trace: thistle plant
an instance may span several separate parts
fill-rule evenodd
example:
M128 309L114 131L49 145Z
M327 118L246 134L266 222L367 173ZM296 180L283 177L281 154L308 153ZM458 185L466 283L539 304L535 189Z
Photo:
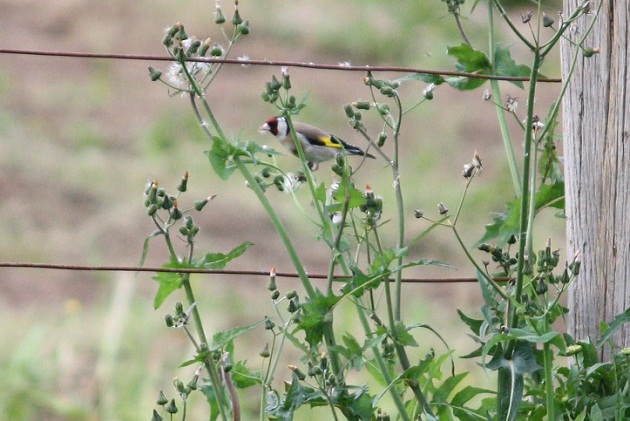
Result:
M182 288L187 299L166 316L166 326L185 332L197 354L183 365L196 365L196 372L188 382L173 381L180 403L160 393L153 419L179 414L186 420L186 405L189 395L201 390L209 405L210 419L242 419L240 389L256 385L260 390L259 419L292 420L303 407L327 407L330 419L366 420L467 419L572 419L606 411L621 415L627 413L627 349L611 362L617 378L597 379L611 393L580 398L575 390L597 390L589 378L594 372L603 377L592 350L601 344L578 341L553 329L568 311L561 304L561 296L580 273L579 255L563 263L551 240L538 252L534 252L532 234L536 214L547 207L562 210L564 191L560 158L556 149L557 102L541 118L535 102L542 64L576 19L591 18L589 1L556 24L543 10L540 1L536 11L524 13L521 20L528 34L509 18L500 0L488 1L488 52L477 49L466 35L462 13L463 1L447 1L447 12L453 16L463 43L448 48L448 54L457 60L456 71L470 73L470 77L411 74L391 81L367 70L363 80L369 100L350 100L339 110L370 147L391 179L391 190L358 185L355 180L364 168L355 167L341 154L332 163L333 182L322 182L306 161L300 141L294 138L301 167L297 172L285 171L275 158L279 153L267 146L226 134L206 94L224 64L206 57L227 58L236 39L250 34L249 22L241 17L237 1L229 24L217 1L214 19L225 38L225 47L207 38L203 42L187 34L182 22L169 27L162 42L173 60L166 74L150 67L150 79L164 83L172 95L188 95L193 112L211 144L205 156L220 179L239 177L270 219L299 280L299 287L283 293L277 285L275 268L269 271L268 291L272 316L262 314L256 323L207 335L203 327L188 269L220 269L251 246L247 241L229 252L196 255L198 227L192 217L210 198L184 211L180 203L189 176L182 178L184 188L171 195L151 181L144 192L147 212L157 229L145 244L145 254L151 238L160 237L168 244L170 272L159 273L155 307L159 307L167 296ZM462 172L466 181L459 204L452 210L440 202L435 218L422 210L406 215L402 160L407 140L402 134L403 123L430 103L445 83L461 91L481 88L487 81L472 74L506 78L522 89L528 81L523 117L516 97L503 98L498 82L492 79L482 98L495 104L514 192L505 212L493 221L475 247L486 255L480 262L460 235L460 215L466 211L466 194L483 169L481 154L475 151ZM467 373L457 373L451 349L439 356L433 349L416 358L421 331L445 341L432 326L404 321L404 272L412 267L449 264L428 258L412 259L410 247L436 229L450 229L476 274L484 300L480 319L459 312L460 318L472 331L479 348L466 357L478 359L484 369L498 372L496 391L464 384ZM329 255L324 288L315 288L289 231L280 219L273 194L291 194L299 214L317 228L319 242L313 245ZM301 87L294 85L287 67L264 82L261 107L270 106L287 121L291 133L295 133L292 121L309 103L298 100ZM253 370L243 361L233 361L240 334L260 328L267 338L259 354L260 366ZM509 49L496 42L494 19L498 12L517 41L532 53L531 65L516 64ZM342 332L337 323L341 305L351 307L358 331ZM517 151L507 122L516 117L523 137L523 151ZM411 215L427 223L426 230L408 239L408 220ZM425 82L417 98L409 104L402 100L401 90ZM181 257L172 241L172 230L176 228L186 247ZM281 364L288 346L301 354L284 368ZM607 326L606 337L630 317L624 314ZM558 368L558 357L576 356L578 364ZM307 202L294 193L306 189ZM355 385L356 371L366 378ZM370 380L380 391L367 386Z

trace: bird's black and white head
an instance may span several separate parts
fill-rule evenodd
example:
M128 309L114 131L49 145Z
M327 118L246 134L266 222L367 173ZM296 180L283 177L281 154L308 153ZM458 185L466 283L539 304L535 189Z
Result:
M274 135L274 136L283 138L288 135L289 131L289 127L284 117L272 117L263 124L259 129L260 133L268 132Z

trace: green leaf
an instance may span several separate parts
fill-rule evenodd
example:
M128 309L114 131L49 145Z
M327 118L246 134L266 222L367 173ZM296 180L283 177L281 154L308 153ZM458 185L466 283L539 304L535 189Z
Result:
M552 184L542 184L535 196L535 206L537 211L547 207L552 207L564 210L565 206L564 196L565 192L565 186L563 181L558 181Z
M402 321L395 322L393 336L398 343L404 346L411 346L416 347L419 345L414 338L409 332L408 328L404 324Z
M461 390L454 395L449 405L460 407L472 399L481 394L486 394L495 395L496 393L495 391L471 386L466 386Z
M319 291L311 301L307 302L302 305L302 316L295 331L304 330L306 336L306 340L309 345L314 346L318 345L322 339L326 325L332 323L332 308L341 298L340 296L330 295L324 295Z
M531 69L525 65L518 65L513 59L508 48L504 48L497 44L495 48L495 56L494 63L495 69L494 73L499 76L520 77L529 77L531 74ZM519 81L513 81L511 82L523 90L523 83Z
M490 61L486 54L473 48L466 44L447 48L447 54L457 59L456 70L462 72L488 75L492 73L492 66ZM453 87L459 90L471 90L479 87L486 83L486 79L456 76L447 78L446 82Z
M326 203L326 187L324 183L322 182L316 187L314 195L314 199L322 203Z
M339 187L335 192L334 198L341 203L344 203L348 199L348 208L351 209L358 207L364 204L365 200L364 193L358 189L346 182L342 182Z
M597 348L601 348L613 335L616 331L620 329L626 323L630 322L630 307L623 312L617 315L613 321L608 324L604 325L605 327L602 331L601 337L597 343Z
M438 260L432 259L428 259L425 258L405 263L405 264L392 268L391 271L393 273L407 268L419 266L437 266L445 268L454 269L455 267L447 263Z
M482 323L483 325L483 320L477 319L473 319L464 314L461 310L457 309L457 312L461 320L478 336L480 335L480 330Z
M447 54L457 59L457 70L470 73L482 73L489 74L492 68L491 62L485 53L481 51L473 49L472 47L463 43L460 46L447 47Z
M232 162L232 158L237 151L236 148L224 140L218 137L214 137L211 150L205 152L209 159L212 167L219 177L226 181L236 168L235 164Z
M498 370L498 384L497 388L498 396L497 419L511 421L515 419L523 396L524 374L533 372L542 369L536 361L534 353L535 346L529 342L518 341L516 345L511 359L506 359L502 352L497 352L492 360L487 364L487 368L494 370Z
M262 374L260 370L250 370L242 360L233 365L231 372L233 383L240 389L243 389L248 387L260 385L262 384Z
M459 373L453 376L448 377L439 387L433 394L433 401L436 403L446 403L449 396L461 381L466 377L468 373L464 372L463 373Z
M499 369L497 389L498 394L497 411L497 419L503 421L511 421L515 420L518 413L518 409L522 400L524 381L522 374L517 373L514 369L514 364L510 364Z
M494 223L486 225L486 232L478 242L472 248L476 248L480 245L496 238L498 248L499 247L503 247L512 236L519 236L520 232L520 213L521 199L517 198L506 203L506 212L497 214L493 219Z
M249 242L244 242L230 251L228 254L218 253L208 253L195 265L198 267L208 269L222 269L232 260L242 255L253 243Z
M394 82L400 83L411 80L419 80L428 84L432 83L436 85L440 85L446 81L441 75L437 74L417 73L412 73L414 74L407 75L397 79Z
M154 309L158 309L169 295L181 287L182 283L181 275L176 273L164 272L160 272L151 279L155 280L159 285L158 290L154 298Z
M546 343L551 341L556 337L560 336L560 333L553 331L545 333L541 335L536 334L532 329L526 329L512 328L506 336L512 338L532 343Z
M219 350L230 343L236 338L254 329L266 321L264 319L262 320L250 325L237 327L226 331L214 333L212 340L212 343L210 347L211 350Z
M215 392L212 383L207 383L201 386L201 390L205 397L210 407L210 421L216 421L220 414L218 399Z
M159 284L158 290L154 299L154 309L159 308L170 294L181 287L182 283L181 274L174 272L160 272L151 278ZM180 262L176 259L171 259L171 261L162 267L166 269L190 269L195 267L182 262Z

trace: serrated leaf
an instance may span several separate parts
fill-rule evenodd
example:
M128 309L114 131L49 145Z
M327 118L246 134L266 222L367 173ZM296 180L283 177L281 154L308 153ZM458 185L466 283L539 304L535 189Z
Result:
M195 265L206 269L222 269L232 260L242 255L253 243L249 242L244 242L230 251L230 252L226 254L220 253L208 253Z
M458 76L447 77L446 82L452 87L461 91L473 90L481 86L486 83L486 79L480 78L474 78Z
M498 44L495 48L495 56L494 65L495 69L494 73L499 76L520 77L529 77L531 74L531 69L525 65L519 65L514 61L508 48L504 48ZM523 82L517 81L510 81L515 85L522 89L523 89Z
M320 292L310 301L302 304L302 316L295 331L304 330L306 336L306 340L309 345L314 346L318 345L322 339L326 325L332 322L332 309L341 298L341 296L329 295L324 295Z
M437 74L417 73L412 74L403 76L404 77L399 78L394 81L400 83L410 80L418 80L430 84L432 83L436 85L440 85L446 81L441 75Z
M457 312L461 320L478 336L480 335L480 330L482 323L483 325L483 320L471 318L464 314L461 310L457 309Z
M433 259L428 259L424 258L420 259L414 261L408 262L402 265L392 268L391 271L392 273L408 268L419 266L437 266L445 268L454 269L455 267L445 262Z
M236 338L254 329L262 324L266 320L262 320L250 325L237 327L226 331L214 333L212 340L212 343L210 347L211 350L219 350L225 346Z
M509 239L513 236L519 236L520 232L520 207L521 201L519 197L506 203L506 211L502 213L496 214L493 218L494 222L485 226L486 232L482 237L472 248L476 248L483 243L493 240L497 240L497 246L501 247L506 244Z
M457 66L458 70L470 73L482 73L489 74L492 68L490 60L484 52L477 50L466 44L463 43L458 46L447 47L447 54L457 59Z
M597 349L603 346L605 342L609 340L617 330L619 330L622 326L630 321L630 307L623 312L619 314L608 324L606 324L604 329L602 330L601 337L597 343Z
M204 152L208 157L212 167L219 177L224 180L227 180L236 168L232 158L236 152L236 148L224 140L218 137L214 137L211 150Z
M395 322L393 335L397 342L402 345L407 346L417 347L419 345L414 338L409 332L408 327L404 325L402 321Z
M537 211L547 207L551 207L561 209L565 209L564 193L565 195L565 186L563 181L558 181L552 184L542 184L535 196L535 205Z
M176 290L180 288L182 284L182 279L180 274L169 272L161 272L156 274L152 279L158 282L159 286L155 296L153 305L154 309L158 309L163 303L168 296Z
M352 209L364 204L365 202L365 198L363 192L357 189L353 186L346 183L340 183L338 190L337 188L334 195L334 199L341 204L344 204L348 199L348 209Z
M326 203L326 188L324 183L322 182L317 186L315 190L314 199L322 203Z
M239 361L233 366L231 371L232 379L237 388L242 389L253 386L262 385L261 370L252 370L247 367L243 361Z
M473 48L466 44L447 48L447 54L457 59L456 70L462 72L480 74L492 74L492 66L490 61L486 54ZM456 76L446 78L446 82L453 87L459 90L471 90L483 85L486 81L485 79Z
M541 335L536 334L532 329L526 329L512 328L506 336L510 338L516 339L532 343L546 343L551 341L557 337L561 334L553 331L545 333Z

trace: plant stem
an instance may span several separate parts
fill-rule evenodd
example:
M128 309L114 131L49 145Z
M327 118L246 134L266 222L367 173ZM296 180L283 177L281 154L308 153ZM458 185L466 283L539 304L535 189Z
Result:
M493 96L498 103L495 103L495 107L498 121L512 179L514 186L516 196L521 195L521 180L514 150L512 138L508 126L506 112L500 104L501 98L501 92L498 81L492 79L490 83ZM494 65L496 43L494 34L493 4L491 0L488 5L488 28L489 56L492 63Z
M269 217L285 248L301 282L309 298L314 299L316 295L315 289L310 281L290 238L282 222L256 180L238 156L235 156L234 161L236 166L246 180L250 188L255 194Z
M519 247L517 267L517 274L514 291L513 298L516 305L511 307L508 317L508 325L511 329L518 326L518 317L516 312L516 308L521 301L521 297L523 288L525 266L531 256L531 243L529 239L532 233L527 230L531 229L530 218L535 217L530 212L532 205L531 201L535 199L530 188L532 168L531 159L533 140L533 130L531 130L533 123L535 95L537 78L541 61L540 53L536 50L534 56L530 78L530 84L528 94L524 152L523 165L523 180L520 213L520 232ZM510 358L515 346L515 341L511 341L506 350L506 357Z
M394 137L393 142L394 150L393 159L391 163L392 167L393 184L394 188L398 223L397 242L396 246L399 250L404 247L405 229L404 222L405 224L404 204L401 183L401 177L399 167L399 152L400 148L399 141L399 136L402 119L402 105L398 94L394 96L399 114L393 130ZM398 270L395 275L395 292L394 315L396 321L401 321L402 271ZM403 262L403 257L399 256L397 264L401 266Z
M254 192L268 215L288 254L295 268L299 278L309 298L312 300L316 299L318 294L310 281L302 263L285 228L268 199L253 176L238 156L235 156L234 161L236 166L246 180L249 186ZM342 366L338 353L332 349L336 344L332 324L332 320L324 325L324 339L329 351L329 356L334 373L339 379L343 379Z
M391 385L393 381L391 374L377 346L373 346L371 349L374 355L374 358L378 366L384 382L388 385ZM403 402L397 388L392 386L393 387L389 387L390 394L398 411L398 414L401 420L406 421L411 421L407 413ZM364 310L366 307L361 305L358 301L354 303L357 308L357 313L359 316L359 320L367 336L374 334L370 329L370 326Z

